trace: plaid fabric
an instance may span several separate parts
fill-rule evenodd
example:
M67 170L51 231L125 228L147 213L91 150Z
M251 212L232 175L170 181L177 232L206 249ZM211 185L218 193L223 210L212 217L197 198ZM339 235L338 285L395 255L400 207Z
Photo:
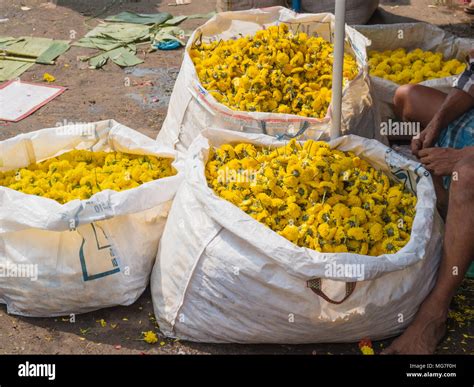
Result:
M469 146L474 146L474 109L471 109L460 117L447 126L448 127L442 131L438 140L437 146L442 147L449 147L457 149L463 148Z
M467 66L465 71L454 81L453 86L454 87L464 91L474 97L474 58L470 58Z
M458 149L470 146L474 146L474 108L473 108L454 121L445 129L441 133L436 145L440 147L448 147ZM443 184L446 189L449 189L451 180L451 176L445 176L443 179Z

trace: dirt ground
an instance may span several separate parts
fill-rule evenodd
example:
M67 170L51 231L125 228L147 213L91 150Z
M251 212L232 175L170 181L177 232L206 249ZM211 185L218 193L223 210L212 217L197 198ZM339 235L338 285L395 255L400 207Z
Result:
M102 70L91 70L77 57L95 52L88 49L73 47L59 58L54 66L35 65L20 78L25 81L41 81L44 72L54 74L57 84L69 88L66 92L30 116L17 123L0 122L0 140L23 133L64 123L89 122L112 118L153 138L158 134L167 110L167 106L184 50L139 53L146 62L134 68L122 69L110 62ZM67 318L25 318L8 315L4 306L0 306L0 353L16 354L20 353L69 354L77 353L104 354L144 353L151 354L359 354L358 344L265 345L216 345L182 342L161 338L154 346L141 341L141 332L151 330L159 333L154 318L149 290L132 306L111 308L77 316L74 323ZM52 5L43 0L0 0L0 19L9 18L0 24L0 35L18 36L27 35L61 39L80 38L102 18L126 10L148 13L167 11L174 15L204 13L214 10L215 0L193 0L192 4L183 6L169 6L172 0L159 1L143 0L98 0L54 1ZM471 19L456 5L443 5L448 1L414 0L389 1L384 0L370 23L390 23L404 21L426 21L440 26L461 36L474 36L474 30L470 25ZM447 336L439 347L438 353L474 353L474 330L471 324L473 318L474 280L465 280L458 295L453 303ZM185 29L191 30L202 24L204 20L191 20L181 24ZM376 352L388 344L388 340L374 343ZM28 6L30 10L22 10L20 6Z

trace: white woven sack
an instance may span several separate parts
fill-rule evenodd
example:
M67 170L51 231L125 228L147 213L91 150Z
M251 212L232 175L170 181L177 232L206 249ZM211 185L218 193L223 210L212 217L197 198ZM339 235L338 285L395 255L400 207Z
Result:
M181 181L181 172L176 175L149 182L136 188L120 192L105 190L93 195L89 200L73 200L63 205L51 199L23 193L4 187L0 187L0 303L6 303L8 313L41 317L82 313L101 308L119 305L128 305L134 302L146 288L161 236L172 200ZM116 151L176 158L176 153L144 135L112 120L40 130L25 134L0 142L0 171L15 169L56 156L74 149ZM179 170L179 165L175 161L174 166Z
M436 210L436 199L431 176L422 166L398 154L376 141L354 136L345 136L331 142L331 147L352 152L369 161L376 168L401 181L417 195L416 211L410 240L407 245L395 254L387 254L376 257L349 253L322 253L297 246L254 219L229 202L218 197L207 185L204 172L210 146L219 146L224 143L246 142L267 146L283 145L270 136L221 130L206 130L193 142L186 160L186 175L173 203L160 245L151 280L151 287L155 313L161 330L168 336L199 342L274 343L353 342L365 337L380 339L399 334L412 320L420 304L433 287L441 254L442 222ZM338 272L340 267L363 269L362 277L353 270ZM315 288L322 285L322 291L315 293L308 286ZM331 266L339 269L328 270Z

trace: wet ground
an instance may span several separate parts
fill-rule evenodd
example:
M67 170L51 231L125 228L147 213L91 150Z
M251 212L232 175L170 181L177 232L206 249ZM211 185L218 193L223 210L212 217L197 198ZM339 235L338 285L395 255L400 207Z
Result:
M170 94L181 63L183 51L160 51L148 54L143 50L138 55L146 61L137 67L124 70L110 62L100 70L87 70L87 64L79 60L79 56L91 54L92 50L74 47L60 57L55 66L35 65L21 77L26 81L40 81L45 71L56 76L56 84L68 87L66 92L30 116L17 123L0 123L0 140L34 130L69 123L95 121L112 118L153 138L157 135L165 116ZM169 353L258 354L360 354L357 344L260 345L215 345L188 343L161 338L157 344L149 345L141 340L141 332L151 330L159 332L154 320L149 290L133 306L111 308L77 316L74 323L68 318L25 318L8 315L4 306L0 306L0 353L90 353L94 354L117 353L130 353L165 354ZM121 0L83 0L57 2L34 0L15 1L0 0L0 19L9 19L0 23L0 35L18 36L27 35L66 39L73 35L78 39L98 23L97 19L126 10L148 13L167 11L174 15L200 13L206 13L213 10L215 2L210 0L194 0L190 5L174 7L167 4L173 1ZM447 7L440 1L417 0L385 1L370 22L428 21L462 36L473 36L470 20L458 7ZM448 333L438 349L438 353L474 353L473 311L474 281L466 280L453 303ZM190 20L181 25L188 30L196 28L204 20ZM375 352L388 345L388 341L374 343ZM28 6L31 10L22 10L20 6Z

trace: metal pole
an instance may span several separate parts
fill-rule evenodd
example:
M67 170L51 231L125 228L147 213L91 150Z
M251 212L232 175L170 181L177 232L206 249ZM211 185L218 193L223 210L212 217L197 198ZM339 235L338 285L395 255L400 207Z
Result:
M340 136L341 129L342 107L342 90L344 49L345 31L345 12L346 0L335 0L335 31L334 50L333 67L332 90L332 124L329 138L334 139Z
M301 10L301 0L292 0L292 9L296 12L300 12Z

